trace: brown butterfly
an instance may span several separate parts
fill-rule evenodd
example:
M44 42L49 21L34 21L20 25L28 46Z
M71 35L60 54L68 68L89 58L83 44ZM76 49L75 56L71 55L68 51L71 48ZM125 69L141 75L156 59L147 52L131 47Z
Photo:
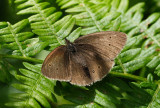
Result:
M77 39L72 43L67 40L66 41L66 45L62 45L52 51L46 58L42 66L42 74L48 78L55 80L70 82L72 84L83 86L90 85L94 82L98 81L105 77L109 72L113 66L115 57L120 53L125 44L127 39L126 34L120 32L110 31L106 31L104 32L100 32L89 34L85 36L83 36Z

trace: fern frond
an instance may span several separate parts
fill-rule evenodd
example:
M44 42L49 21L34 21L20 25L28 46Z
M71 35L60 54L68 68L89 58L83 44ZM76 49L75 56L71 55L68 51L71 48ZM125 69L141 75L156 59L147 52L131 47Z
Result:
M146 66L146 65L151 68L152 67L153 69L153 66L149 66L151 65L155 65L154 66L155 69L159 62L158 59L156 63L155 61L156 60L152 58L156 57L157 53L156 49L159 47L155 46L152 46L152 47L142 50L141 50L138 48L137 47L137 51L134 49L132 49L125 51L126 50L122 51L122 53L116 58L116 62L118 65L113 67L112 71L127 73L131 73L137 71L135 70L141 69L141 68ZM134 53L129 51L133 51L131 50L135 51ZM123 61L125 60L126 62ZM153 64L151 64L152 62ZM133 59L130 59L131 58ZM129 59L131 60L128 60ZM153 62L154 60L154 63Z
M155 108L156 105L159 106L158 99L159 101L159 88L154 82L144 81L146 82L136 83L135 82L129 83L129 84L122 80L114 77L110 77L109 75L109 78L103 79L107 81L100 82L96 85L94 85L91 87L87 87L87 89L83 89L75 87L70 88L70 86L63 86L62 85L59 89L64 97L66 99L74 103L74 105L68 105L70 104L65 105L61 105L58 107L63 108L76 108L91 107L100 108L104 107L115 108L119 107L128 108L132 108L139 107L137 108L144 107L151 107ZM61 87L62 87L64 88L62 89ZM81 95L78 94L83 94Z
M76 25L83 27L82 32L81 34L84 35L91 33L103 31L111 30L110 26L111 27L119 21L117 20L116 20L120 15L120 13L116 12L111 12L109 13L110 8L110 4L106 5L102 4L98 4L96 5L90 1L83 0L81 1L77 0L73 1L75 0L67 1L64 0L60 1L56 1L60 3L58 4L61 5L61 8L68 8L65 11L68 13L70 13L74 15L72 16L76 18ZM118 25L115 26L118 28ZM114 28L113 30L115 30Z
M15 99L14 101L6 104L7 106L22 107L26 107L41 108L41 105L47 108L49 108L53 107L52 104L54 104L56 101L56 99L53 93L54 82L44 77L41 73L41 65L34 65L24 62L26 63L23 63L26 68L27 69L20 69L21 75L16 74L14 75L17 80L21 82L21 84L16 83L12 86L15 87L15 88L24 92L26 93L20 93L12 95Z
M143 17L142 15L144 3L140 3L134 6L127 11L129 2L128 0L114 0L110 1L106 0L98 1L96 3L90 0L91 1L81 0L83 1L75 0L70 0L66 1L60 0L62 1L57 0L57 1L61 7L61 8L66 10L64 11L70 14L73 14L76 19L76 24L80 26L86 27L87 26L89 28L84 28L84 31L82 28L82 34L87 34L95 32L110 30L112 30L111 28L113 24L111 24L114 23L114 24L118 23L116 21L114 22L113 20L117 18L120 14L121 12L121 15L122 25L119 25L121 31L127 31L138 25L141 21ZM92 32L84 33L83 32L87 32L87 31L91 31ZM120 29L119 28L115 29L116 30ZM90 24L91 25L86 25L86 24ZM119 11L119 15L118 14ZM112 21L112 23L110 22ZM102 20L103 19L105 20Z
M132 29L138 25L139 25L142 20L143 16L143 10L144 12L143 6L144 8L144 3L140 3L136 4L136 5L132 7L128 10L122 15L122 26L121 24L120 30L124 32L128 31Z
M129 65L133 72L138 69L140 69L146 65L153 69L153 66L148 66L153 62L152 58L155 56L159 55L158 47L160 46L160 42L159 40L160 38L158 32L157 32L160 28L158 24L159 24L160 14L158 13L154 13L151 15L146 19L142 21L141 22L142 16L139 12L137 13L136 11L139 11L136 9L140 9L143 5L143 3L141 3L136 5L130 9L124 14L125 18L127 18L127 16L130 16L133 23L133 18L135 23L131 24L130 20L125 20L127 21L122 20L122 23L120 29L124 32L128 32L128 41L122 52L130 48L141 48L142 50L140 54L133 60L127 63L123 64L123 60L120 59L122 58L118 58L120 66L115 66L113 70L115 71L119 71L116 69L120 69L121 66L121 71L118 72L129 72L129 67L125 67ZM132 12L135 12L135 16L131 16ZM138 62L143 65L137 67ZM158 60L157 62L154 67L155 69L158 64ZM143 60L143 64L142 62L139 62ZM122 19L123 19L123 15L122 14ZM135 67L135 69L131 68L134 67ZM137 19L137 23L135 22Z
M51 5L47 2L42 2L39 0L23 0L24 3L20 4L17 8L21 10L16 14L22 15L25 14L33 14L28 18L31 24L31 28L32 28L34 33L38 35L39 35L41 40L46 42L46 40L49 40L49 43L54 43L54 46L53 44L50 46L58 47L56 46L64 44L63 39L66 37L63 35L66 34L67 36L67 32L71 32L70 31L72 25L73 27L74 19L71 19L68 23L64 22L63 23L58 21L57 21L60 17L63 14L60 12L55 12L56 10L56 8L48 6ZM63 21L67 21L69 17L65 18L64 17ZM16 0L15 3L19 3L19 0ZM63 34L62 31L62 30L66 30L64 29L68 29L65 31L63 31L65 33ZM71 26L69 26L70 24ZM60 29L61 27L61 31ZM53 49L52 47L51 49ZM67 27L68 26L70 27Z
M41 40L49 42L51 44L48 46L51 46L50 50L52 50L58 46L66 44L65 43L64 38L67 38L71 40L72 41L76 39L76 38L80 36L81 28L79 28L75 29L71 34L71 32L73 28L75 23L75 19L70 16L65 16L65 17L56 22L52 25L51 26L55 29L51 29L53 30L47 28L45 29L37 29L32 31L40 36L39 37Z
M11 25L8 21L7 25L8 26L1 29L0 30L0 43L1 43L3 48L7 48L13 51L12 54L14 55L18 55L26 57L27 56L33 56L40 52L43 49L47 46L47 43L41 42L40 43L38 38L30 38L34 36L35 35L31 32L21 32L28 24L29 23L27 19L26 19L24 20L23 20L13 25Z
M74 86L70 87L69 85L65 86L66 84L63 86L64 85L58 86L55 87L60 89L56 90L58 91L63 94L60 95L63 95L65 99L70 101L71 102L75 104L73 105L66 105L59 106L60 108L75 107L93 107L107 107L116 108L116 106L120 104L120 100L118 98L122 97L122 95L116 90L110 84L105 82L102 83L104 84L100 83L98 85L87 88L83 88L73 87ZM80 94L82 95L79 95Z
M140 59L144 60L144 65L141 67L136 69L139 69L147 65L147 67L151 68L152 69L157 67L159 62L157 58L155 62L155 58L159 56L159 50L158 50L160 46L160 37L159 32L157 32L160 28L159 24L160 18L159 19L160 15L159 13L154 13L145 20L140 23L140 25L139 25L134 28L128 33L129 38L128 42L129 41L135 38L136 38L135 44L134 42L133 44L135 45L131 45L134 49L134 47L141 47L142 51L141 52L137 58L137 60ZM127 70L127 65L126 63L125 66L121 65L121 68L124 70ZM130 46L130 45L126 45L126 46ZM125 50L126 47L123 49ZM131 44L130 42L129 44ZM145 59L143 58L147 58ZM153 62L154 60L154 64ZM124 68L126 67L126 69ZM130 38L131 37L133 38ZM133 67L133 64L132 65Z
M142 48L134 48L136 49L131 49L121 53L121 54L118 55L118 58L121 59L121 62L124 63L128 61L133 60L139 53L140 55L141 49ZM118 63L117 59L116 58L116 63Z
M120 31L127 32L129 30L130 30L138 25L140 25L138 24L142 21L144 8L142 7L144 7L144 3L139 3L128 9L129 4L129 0L114 0L110 1L106 0L103 0L98 2L100 4L104 4L106 5L111 4L111 7L110 12L120 12L121 14L121 23L122 23L120 27Z
M138 44L144 40L145 38L152 39L153 42L154 40L155 44L158 44L156 45L160 46L160 44L155 37L156 37L156 33L159 28L160 28L159 26L160 18L160 14L158 13L153 13L153 14L149 16L146 20L142 21L139 25L132 29L128 34L129 37L133 36L137 36L138 39L137 44Z
M62 14L61 12L55 12L56 9L53 7L49 7L47 2L42 2L38 0L39 1L29 0L25 0L25 2L24 3L19 5L18 8L21 9L18 13L19 14L29 14L33 13L35 15L32 15L28 18L31 23L31 28L32 28L34 33L38 35L39 35L40 40L44 41L45 42L49 43L50 49L51 50L52 50L58 46L61 45L65 44L64 42L64 38L68 36L72 29L74 25L75 21L75 19L70 16L67 16L63 18L60 20L58 20L59 18ZM80 35L78 32L79 32L80 28L78 28L73 32L75 36L76 37L73 37L71 41L75 40L76 39L78 35L75 33L77 33ZM71 35L70 37L67 39L71 39Z

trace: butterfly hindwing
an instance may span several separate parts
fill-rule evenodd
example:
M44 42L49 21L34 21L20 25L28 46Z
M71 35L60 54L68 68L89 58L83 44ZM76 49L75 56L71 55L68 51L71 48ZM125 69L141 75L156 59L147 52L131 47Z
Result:
M86 44L82 44L84 45L76 45L77 51L76 53L72 54L71 59L72 64L70 65L72 69L71 71L72 75L71 82L73 84L85 86L83 85L90 85L94 82L101 80L104 76L106 76L108 72L109 72L112 67L114 63L112 60L107 59L107 60L102 56L96 52L93 46Z
M92 83L93 82L90 76L87 65L86 66L86 61L84 56L83 56L81 52L77 52L73 53L70 53L70 57L69 70L72 74L71 81L69 81L73 84L79 85L82 86L88 85Z

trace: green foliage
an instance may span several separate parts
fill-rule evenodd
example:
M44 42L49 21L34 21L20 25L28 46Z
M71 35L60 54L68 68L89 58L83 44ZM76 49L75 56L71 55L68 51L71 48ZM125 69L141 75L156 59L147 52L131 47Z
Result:
M64 45L65 44L64 39L66 36L67 38L72 29L74 25L75 21L75 19L70 16L65 16L65 17L55 23L54 23L53 27L55 28L50 30L46 29L37 29L32 31L37 34L38 34L40 39L44 41L48 41L49 39L49 43L52 43L50 44L51 48L50 49L52 50L58 46L60 45ZM55 31L52 31L53 30Z
M8 90L11 90L10 86L15 88L16 92L6 93L8 99L5 104L0 94L0 107L16 107L50 108L54 107L65 108L141 108L160 108L160 83L159 79L160 75L160 18L160 13L158 12L153 13L158 7L158 1L154 0L155 6L150 7L154 10L150 10L147 17L145 13L150 6L144 2L135 1L135 2L127 0L58 0L54 1L44 0L15 0L14 3L17 10L17 16L24 16L25 18L21 17L21 21L18 21L15 25L5 21L0 22L0 82L9 86ZM64 38L66 38L72 42L80 36L101 31L120 31L126 33L128 37L127 43L115 60L115 65L107 77L91 86L83 87L79 87L68 83L51 80L44 77L41 73L41 65L43 61L36 58L38 53L39 55L43 51L50 51L59 46L65 44ZM43 55L38 58L43 58L47 55ZM23 65L18 67L18 62ZM49 4L54 3L56 4ZM22 62L27 61L29 62Z
M120 16L120 13L118 12L109 12L111 7L110 4L104 5L106 4L101 3L99 4L95 4L91 2L93 1L81 0L83 1L75 0L66 0L68 1L62 0L57 0L62 9L66 9L65 11L68 13L73 14L73 17L76 18L76 25L83 27L81 34L83 35L87 34L101 31L114 30L116 31L117 30L119 25L120 25L120 19L118 19L116 18Z
M158 99L159 99L158 93L159 95L159 87L157 87L157 85L152 82L146 81L139 83L132 82L128 84L122 80L117 78L112 77L108 76L110 77L108 79L104 79L103 82L99 82L93 86L91 87L87 87L89 88L85 90L83 89L77 89L76 87L74 88L70 86L64 87L59 85L59 91L60 91L65 94L64 98L69 100L74 103L76 104L74 105L61 105L60 108L78 108L89 107L101 108L106 107L117 108L121 107L126 108L134 108L141 107L148 108L146 107L153 108L158 108L153 106L155 106L155 103L157 106L160 104L156 103ZM68 92L72 92L72 94L67 94ZM81 94L81 95L78 94L82 93Z
M39 42L39 38L30 38L34 36L35 35L31 32L21 32L22 28L23 30L24 28L27 24L29 24L28 20L26 19L24 20L23 20L13 25L12 25L8 22L3 22L4 27L0 29L0 42L2 45L2 47L7 48L13 51L12 54L15 55L20 55L25 57L28 56L33 56L38 53L47 46L47 43L41 42Z
M13 74L16 79L22 83L16 83L12 84L12 86L19 90L23 91L25 93L18 93L10 95L14 98L13 102L8 103L6 104L7 106L16 107L26 107L41 108L41 105L47 108L51 108L52 106L52 102L53 104L56 100L55 95L54 97L53 90L54 82L49 80L50 79L45 78L41 73L41 65L34 65L24 62L26 63L23 63L26 68L27 69L22 69L18 70L20 71L22 75L14 74Z
M56 12L56 8L54 7L49 7L50 4L47 2L40 2L40 0L25 0L23 1L25 3L23 3L20 2L22 2L22 1L16 0L15 3L20 3L18 6L18 7L16 8L21 9L17 14L19 15L28 14L35 14L28 18L31 24L31 28L32 28L34 33L38 35L40 40L44 41L44 42L48 41L49 45L50 46L51 46L50 50L52 50L58 46L61 45L65 44L64 42L64 38L69 36L71 38L69 35L75 23L75 19L70 16L67 16L58 21L57 21L60 17L62 14L62 12ZM74 30L78 32L80 29L80 28L76 30ZM73 40L75 39L73 36Z
M8 62L4 60L0 60L0 82L4 83L8 83L7 84L11 81L11 77L10 72L15 72L15 70L12 65L8 63Z

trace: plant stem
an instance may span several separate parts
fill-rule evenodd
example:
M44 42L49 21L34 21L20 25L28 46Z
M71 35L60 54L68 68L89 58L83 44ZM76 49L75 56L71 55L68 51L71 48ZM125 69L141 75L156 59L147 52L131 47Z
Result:
M108 73L112 76L114 76L124 78L130 79L138 81L147 81L147 79L142 77L130 74L126 73L112 72Z
M12 55L0 54L0 59L1 57L4 58L10 58L22 60L33 62L39 63L43 63L43 60L33 58L29 57L18 56L16 55Z

